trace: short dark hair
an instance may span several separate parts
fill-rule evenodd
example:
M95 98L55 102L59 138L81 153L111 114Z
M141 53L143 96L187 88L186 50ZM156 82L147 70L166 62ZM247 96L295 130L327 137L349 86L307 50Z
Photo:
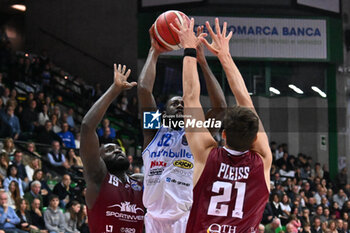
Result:
M226 142L229 147L235 150L240 151L244 151L250 149L252 144L256 137L258 131L259 125L259 119L255 113L249 109L245 107L239 106L228 108L225 114L224 121L224 129L226 133Z
M49 203L54 199L58 199L59 201L59 196L55 194L51 194L49 197Z

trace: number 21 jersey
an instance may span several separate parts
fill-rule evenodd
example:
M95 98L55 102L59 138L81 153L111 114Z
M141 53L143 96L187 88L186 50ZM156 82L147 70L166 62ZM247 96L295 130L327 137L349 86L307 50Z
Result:
M239 155L235 151L224 148L214 148L209 154L204 170L194 189L193 204L187 227L187 233L205 233L249 233L258 232L258 226L261 220L264 209L269 196L269 192L267 188L264 173L264 168L262 158L256 153L252 151L247 151Z

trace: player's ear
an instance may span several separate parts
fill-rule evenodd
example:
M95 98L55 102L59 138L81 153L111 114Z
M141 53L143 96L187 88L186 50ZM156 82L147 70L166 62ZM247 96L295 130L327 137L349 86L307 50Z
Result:
M222 139L226 141L226 133L225 128L222 132L221 137L222 135Z

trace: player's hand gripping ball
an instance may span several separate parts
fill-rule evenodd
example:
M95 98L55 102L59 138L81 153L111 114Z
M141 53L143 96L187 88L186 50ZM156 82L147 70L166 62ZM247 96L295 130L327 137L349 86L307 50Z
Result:
M154 37L161 46L169 50L177 50L181 48L180 41L176 32L173 31L170 26L171 22L176 28L178 28L176 23L175 22L176 17L179 21L182 26L183 24L183 15L187 21L187 25L190 25L190 19L183 13L179 11L174 10L170 10L163 13L156 19L154 26Z

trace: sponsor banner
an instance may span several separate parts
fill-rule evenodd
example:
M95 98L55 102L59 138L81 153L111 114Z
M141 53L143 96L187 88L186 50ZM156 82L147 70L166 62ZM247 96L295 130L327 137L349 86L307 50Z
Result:
M326 20L320 19L297 19L275 18L254 18L232 17L220 17L221 28L224 21L228 22L227 30L234 32L230 42L230 51L233 57L252 58L280 58L303 59L327 59L327 41ZM205 21L209 21L213 29L215 30L214 22L216 17L204 16L193 16L195 20L195 28L199 25L205 25ZM183 55L183 50L178 50L167 53L166 55ZM208 50L205 55L214 56ZM204 32L208 33L208 29L204 28Z

